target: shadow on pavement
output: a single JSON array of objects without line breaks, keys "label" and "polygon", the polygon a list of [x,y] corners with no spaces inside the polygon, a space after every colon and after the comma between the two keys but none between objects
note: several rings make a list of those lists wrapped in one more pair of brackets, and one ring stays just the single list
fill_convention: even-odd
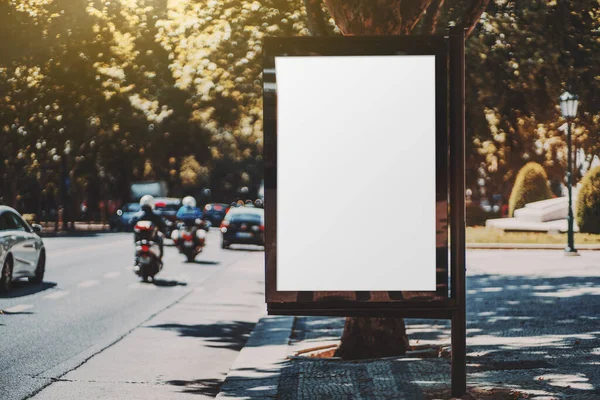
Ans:
[{"label": "shadow on pavement", "polygon": [[[0,314],[0,316],[11,315],[30,315],[34,314],[33,312],[25,311],[15,312],[1,311]],[[0,324],[1,327],[4,324]]]},{"label": "shadow on pavement", "polygon": [[25,280],[20,280],[13,282],[13,287],[11,291],[7,293],[1,293],[0,298],[14,298],[26,296],[30,295],[50,289],[58,285],[57,283],[51,282],[44,282],[40,284],[32,284]]},{"label": "shadow on pavement", "polygon": [[208,347],[217,348],[226,348],[237,351],[243,347],[247,340],[255,324],[241,321],[223,321],[213,324],[204,325],[164,324],[152,326],[150,328],[156,328],[175,331],[181,336],[186,337],[192,337],[201,338],[208,342]]},{"label": "shadow on pavement", "polygon": [[191,264],[212,265],[219,265],[220,263],[220,261],[216,261],[200,260],[195,260],[191,262],[185,262]]},{"label": "shadow on pavement", "polygon": [[182,282],[175,280],[170,280],[156,279],[149,283],[156,285],[154,286],[165,287],[186,286],[187,286],[187,282]]},{"label": "shadow on pavement", "polygon": [[181,392],[191,394],[203,395],[205,396],[216,397],[220,390],[220,388],[223,382],[222,380],[214,379],[199,379],[195,380],[173,380],[165,382],[170,385],[176,386],[182,388]]},{"label": "shadow on pavement", "polygon": [[[233,244],[235,245],[230,245],[230,247],[224,250],[238,251],[253,252],[263,252],[265,251],[264,247],[260,246],[246,245],[237,245]],[[236,247],[231,247],[234,246]]]},{"label": "shadow on pavement", "polygon": [[[467,276],[467,372],[472,384],[476,382],[479,387],[499,387],[498,382],[503,382],[515,390],[527,392],[542,391],[550,396],[600,398],[600,375],[596,367],[600,364],[600,276],[574,277],[564,277],[518,276],[496,274]],[[411,342],[450,344],[450,324],[446,321],[407,320],[407,328]]]}]

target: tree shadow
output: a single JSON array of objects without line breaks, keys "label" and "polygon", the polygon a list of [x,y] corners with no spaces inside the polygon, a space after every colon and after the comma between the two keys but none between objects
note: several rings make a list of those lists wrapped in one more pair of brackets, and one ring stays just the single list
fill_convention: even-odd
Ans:
[{"label": "tree shadow", "polygon": [[215,379],[199,379],[195,380],[175,380],[167,381],[166,383],[173,386],[182,387],[181,392],[184,393],[201,395],[213,397],[217,396],[223,383],[223,380]]},{"label": "tree shadow", "polygon": [[22,297],[35,294],[52,288],[58,285],[57,283],[51,282],[43,282],[40,284],[32,284],[25,280],[18,280],[13,283],[13,287],[11,291],[7,293],[0,293],[0,298],[13,298]]},{"label": "tree shadow", "polygon": [[150,326],[152,328],[156,328],[175,331],[180,335],[178,336],[200,338],[209,343],[207,346],[213,348],[226,348],[231,350],[238,351],[244,346],[255,324],[243,321],[223,321],[213,324],[205,324],[190,325],[178,324],[165,324]]},{"label": "tree shadow", "polygon": [[[471,383],[476,383],[478,387],[508,387],[514,390],[529,393],[544,392],[551,396],[565,397],[590,396],[600,399],[600,378],[593,368],[600,364],[600,351],[597,350],[600,342],[600,314],[600,276],[554,277],[487,274],[467,277],[467,372]],[[450,321],[407,320],[407,330],[412,343],[436,344],[450,345]],[[438,387],[449,383],[438,380],[432,380],[430,387]]]}]

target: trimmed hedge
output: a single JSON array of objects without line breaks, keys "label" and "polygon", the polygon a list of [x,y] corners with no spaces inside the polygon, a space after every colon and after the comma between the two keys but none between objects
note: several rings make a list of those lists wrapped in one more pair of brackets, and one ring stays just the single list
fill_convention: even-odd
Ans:
[{"label": "trimmed hedge", "polygon": [[509,215],[514,217],[514,211],[523,207],[527,204],[533,202],[552,198],[552,193],[549,186],[547,174],[544,169],[540,164],[534,162],[530,162],[521,168],[518,174],[509,199]]},{"label": "trimmed hedge", "polygon": [[581,232],[585,233],[600,234],[600,166],[597,166],[588,172],[581,181],[579,192],[576,205],[576,220]]}]

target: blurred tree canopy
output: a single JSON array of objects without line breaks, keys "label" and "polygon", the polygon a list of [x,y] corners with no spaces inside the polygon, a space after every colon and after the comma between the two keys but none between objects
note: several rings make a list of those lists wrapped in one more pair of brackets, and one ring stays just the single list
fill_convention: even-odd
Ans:
[{"label": "blurred tree canopy", "polygon": [[[66,0],[8,0],[0,3],[0,131],[1,170],[0,201],[24,210],[42,212],[62,204],[74,210],[79,202],[88,201],[92,213],[99,200],[116,199],[126,201],[129,182],[150,178],[168,181],[172,193],[179,193],[191,184],[209,185],[215,200],[229,200],[237,195],[240,186],[250,187],[249,195],[256,192],[262,178],[262,101],[261,62],[262,38],[266,35],[307,35],[304,6],[300,0],[226,1],[204,0],[128,0],[73,2]],[[190,160],[203,166],[199,173]]]},{"label": "blurred tree canopy", "polygon": [[[558,0],[544,1],[518,1],[496,0],[491,3],[482,18],[481,23],[467,42],[467,134],[469,138],[467,182],[474,192],[486,196],[498,193],[507,199],[520,168],[531,160],[544,166],[552,182],[564,182],[567,154],[565,133],[557,129],[566,121],[561,119],[558,96],[567,89],[581,96],[578,117],[574,122],[573,141],[575,148],[582,149],[589,162],[593,156],[598,154],[600,110],[600,10],[599,2]],[[581,159],[575,169],[584,167]]]},{"label": "blurred tree canopy", "polygon": [[[101,199],[126,200],[129,182],[144,179],[147,161],[152,165],[152,176],[167,181],[173,193],[182,194],[188,173],[181,174],[185,159],[191,155],[206,172],[196,184],[209,186],[215,200],[229,201],[237,196],[241,187],[257,188],[262,176],[262,130],[261,53],[263,36],[309,35],[311,31],[323,35],[340,34],[328,12],[338,13],[341,30],[354,27],[348,10],[368,3],[359,1],[275,0],[250,1],[198,0],[91,0],[83,3],[64,0],[8,0],[0,2],[0,178],[0,201],[28,212],[48,212],[62,203],[73,210],[84,200],[92,213]],[[595,101],[599,91],[600,4],[587,1],[543,0],[512,1],[438,0],[399,2],[380,0],[376,3],[391,3],[404,17],[397,26],[388,27],[404,34],[442,33],[450,22],[467,22],[473,29],[467,45],[468,186],[481,197],[499,193],[507,199],[518,171],[527,161],[542,163],[551,180],[563,182],[567,152],[556,98],[569,87],[581,97],[580,115],[575,122],[574,143],[589,156],[596,154],[600,102]],[[360,18],[368,18],[375,8],[366,7]],[[488,6],[476,25],[479,7]],[[390,17],[375,13],[373,21]]]}]

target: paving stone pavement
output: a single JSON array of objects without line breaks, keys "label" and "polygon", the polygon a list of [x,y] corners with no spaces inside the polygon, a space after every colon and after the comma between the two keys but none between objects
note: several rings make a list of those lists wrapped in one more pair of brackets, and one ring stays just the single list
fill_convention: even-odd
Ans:
[{"label": "paving stone pavement", "polygon": [[[600,400],[600,253],[583,252],[581,257],[566,258],[560,252],[542,251],[480,251],[468,252],[467,289],[467,378],[469,387],[483,389],[499,388],[523,394],[513,397],[541,400]],[[301,358],[286,359],[282,354],[293,355],[296,351],[338,341],[343,330],[344,318],[298,317],[288,322],[289,338],[280,342],[279,358],[263,368],[256,356],[252,361],[253,369],[264,374],[246,379],[243,372],[238,370],[237,379],[244,382],[243,389],[232,387],[229,376],[219,396],[226,398],[325,399],[428,399],[429,389],[449,389],[450,361],[446,358],[425,359],[395,358],[350,362]],[[407,328],[411,344],[449,345],[450,341],[450,326],[448,321],[407,319]],[[257,355],[261,345],[258,340],[253,347]]]}]

